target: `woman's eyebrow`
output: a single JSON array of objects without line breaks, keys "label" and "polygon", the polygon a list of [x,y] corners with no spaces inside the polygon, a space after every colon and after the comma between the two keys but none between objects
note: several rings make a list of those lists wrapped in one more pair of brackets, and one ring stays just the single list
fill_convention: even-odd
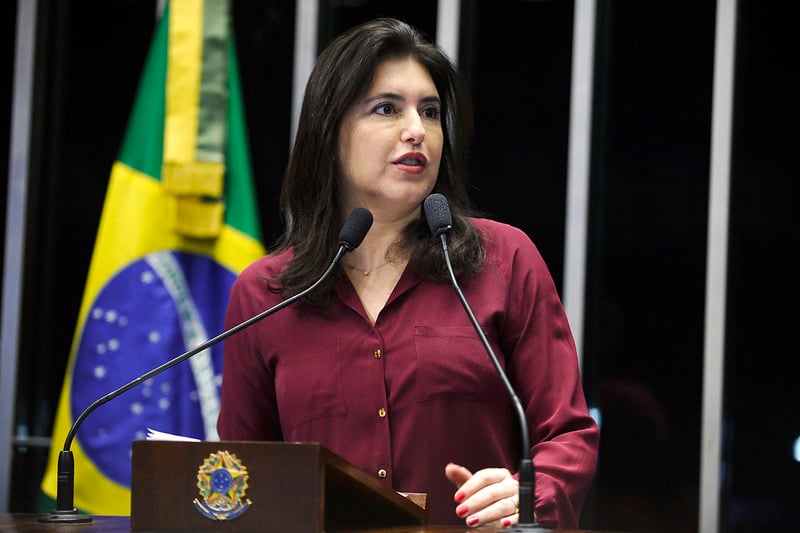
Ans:
[{"label": "woman's eyebrow", "polygon": [[[401,101],[406,99],[397,93],[389,92],[383,92],[373,95],[369,96],[363,101],[367,103],[379,100],[394,100]],[[438,104],[442,102],[439,97],[434,95],[424,97],[419,101],[422,103],[436,103]]]}]

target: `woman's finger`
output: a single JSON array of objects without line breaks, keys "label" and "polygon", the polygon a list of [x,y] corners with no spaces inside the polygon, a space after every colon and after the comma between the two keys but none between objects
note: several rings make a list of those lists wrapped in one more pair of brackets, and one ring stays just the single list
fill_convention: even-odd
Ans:
[{"label": "woman's finger", "polygon": [[452,482],[458,489],[473,476],[472,472],[463,466],[452,463],[448,463],[445,468],[445,474],[448,480]]}]

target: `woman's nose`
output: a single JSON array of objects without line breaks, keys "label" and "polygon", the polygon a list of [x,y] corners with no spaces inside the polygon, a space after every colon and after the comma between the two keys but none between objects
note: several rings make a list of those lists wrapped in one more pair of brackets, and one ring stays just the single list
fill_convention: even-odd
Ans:
[{"label": "woman's nose", "polygon": [[403,127],[401,134],[401,140],[404,142],[408,142],[414,145],[419,145],[425,140],[425,129],[421,118],[417,112],[413,112],[408,114],[406,119],[404,120]]}]

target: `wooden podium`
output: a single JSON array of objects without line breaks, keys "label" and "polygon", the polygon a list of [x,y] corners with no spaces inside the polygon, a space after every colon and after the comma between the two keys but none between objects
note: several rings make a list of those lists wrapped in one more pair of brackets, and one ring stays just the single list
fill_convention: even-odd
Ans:
[{"label": "wooden podium", "polygon": [[240,532],[251,531],[313,533],[426,524],[428,519],[425,509],[380,482],[321,445],[312,443],[258,442],[223,441],[219,442],[148,441],[133,441],[131,492],[131,530]]}]

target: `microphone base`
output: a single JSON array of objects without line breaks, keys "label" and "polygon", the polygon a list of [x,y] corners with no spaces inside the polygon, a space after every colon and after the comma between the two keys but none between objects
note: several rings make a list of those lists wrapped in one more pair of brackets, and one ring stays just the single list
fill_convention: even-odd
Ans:
[{"label": "microphone base", "polygon": [[530,524],[516,524],[507,529],[502,530],[505,532],[517,533],[530,532],[540,532],[553,531],[549,529],[542,526],[536,522]]},{"label": "microphone base", "polygon": [[76,509],[70,510],[54,510],[48,515],[39,518],[39,522],[46,523],[73,524],[87,523],[92,522],[92,517],[88,515],[82,514]]}]

